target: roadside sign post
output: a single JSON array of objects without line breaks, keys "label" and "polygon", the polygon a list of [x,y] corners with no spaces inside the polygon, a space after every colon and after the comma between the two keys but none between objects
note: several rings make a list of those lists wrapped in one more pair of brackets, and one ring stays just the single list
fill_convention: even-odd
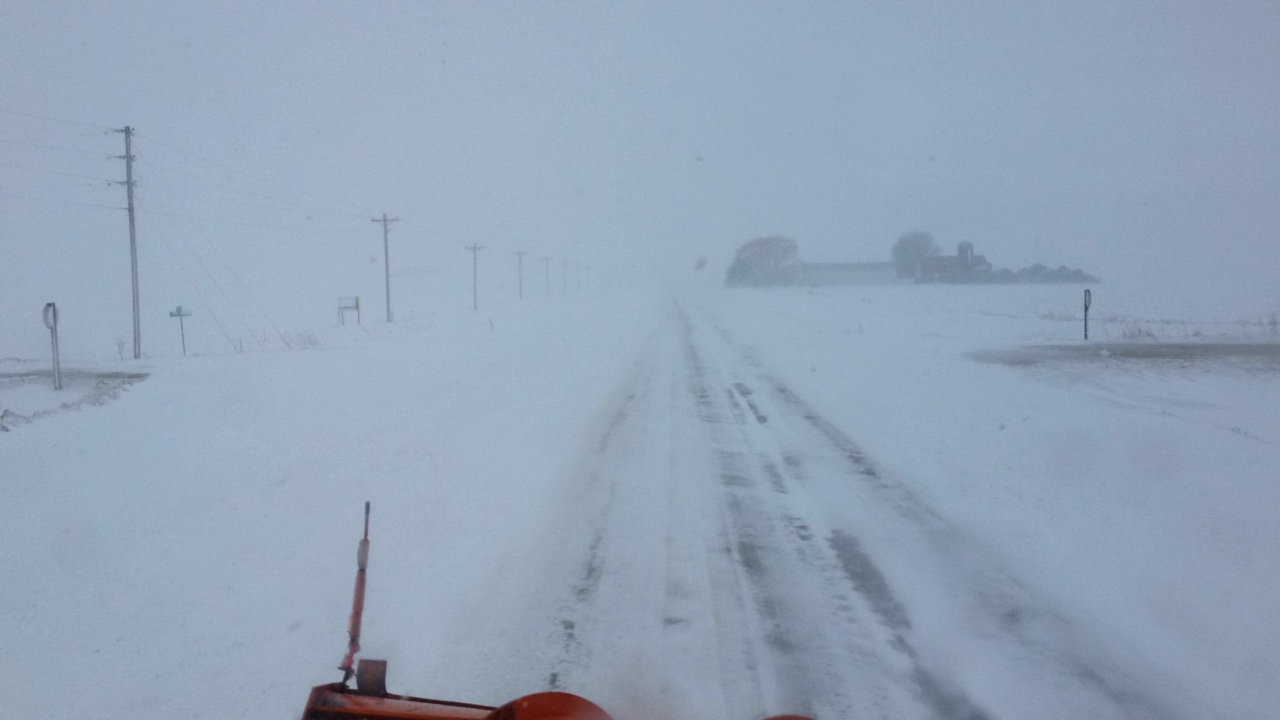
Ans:
[{"label": "roadside sign post", "polygon": [[338,298],[338,309],[340,325],[345,325],[345,311],[354,311],[357,315],[357,324],[361,324],[360,305],[360,300],[359,296],[351,296],[349,297],[342,297]]},{"label": "roadside sign post", "polygon": [[44,323],[51,333],[54,390],[60,390],[62,386],[60,371],[60,359],[57,328],[58,324],[58,312],[55,303],[49,302],[43,308],[43,319]]},{"label": "roadside sign post", "polygon": [[1088,315],[1091,304],[1091,289],[1084,289],[1084,340],[1088,341]]},{"label": "roadside sign post", "polygon": [[186,356],[185,337],[184,318],[190,316],[191,314],[189,310],[185,310],[180,304],[175,310],[170,312],[168,316],[178,318],[180,325],[180,332],[182,344],[183,355]]}]

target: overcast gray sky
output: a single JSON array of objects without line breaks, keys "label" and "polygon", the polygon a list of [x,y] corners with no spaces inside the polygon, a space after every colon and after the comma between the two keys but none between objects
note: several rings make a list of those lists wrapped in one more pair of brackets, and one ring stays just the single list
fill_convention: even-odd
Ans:
[{"label": "overcast gray sky", "polygon": [[429,300],[412,292],[414,283],[459,289],[469,280],[468,242],[486,244],[494,284],[513,284],[510,251],[574,258],[604,277],[687,271],[701,254],[719,276],[739,243],[761,234],[790,234],[811,260],[886,259],[893,240],[906,230],[927,229],[947,248],[969,239],[999,267],[1041,262],[1083,267],[1111,286],[1160,298],[1177,291],[1252,315],[1280,307],[1280,132],[1280,3],[969,2],[793,3],[76,2],[1,0],[0,5],[0,357],[41,353],[42,327],[28,328],[44,300],[57,298],[94,338],[86,354],[107,356],[129,331],[127,228],[120,207],[124,190],[99,181],[121,177],[121,137],[102,128],[135,126],[145,325],[160,333],[172,305],[221,307],[228,324],[261,325],[254,312],[295,328],[329,321],[335,296],[359,292],[373,305],[381,298],[381,242],[370,216],[385,209],[403,219],[393,230],[392,256],[407,313]]}]

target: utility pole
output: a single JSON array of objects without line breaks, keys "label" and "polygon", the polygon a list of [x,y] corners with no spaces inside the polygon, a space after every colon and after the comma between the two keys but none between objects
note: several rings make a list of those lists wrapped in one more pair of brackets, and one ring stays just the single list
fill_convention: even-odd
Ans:
[{"label": "utility pole", "polygon": [[551,293],[550,288],[550,263],[552,258],[548,256],[543,256],[545,276],[545,292],[548,297]]},{"label": "utility pole", "polygon": [[485,247],[474,244],[464,248],[473,252],[473,310],[478,309],[478,259],[478,252]]},{"label": "utility pole", "polygon": [[519,299],[523,299],[523,258],[527,251],[519,250],[514,253],[518,259],[518,295]]},{"label": "utility pole", "polygon": [[388,323],[392,322],[392,315],[390,299],[389,262],[389,247],[388,242],[389,224],[398,221],[398,218],[389,218],[385,211],[380,218],[373,218],[372,222],[383,224],[384,246],[384,265],[386,308],[386,319]]},{"label": "utility pole", "polygon": [[117,182],[113,184],[125,184],[127,191],[127,207],[130,243],[132,295],[133,349],[134,359],[141,359],[139,288],[134,197],[134,183],[132,169],[133,158],[131,142],[134,131],[132,127],[127,126],[119,130],[110,131],[124,134],[125,144],[125,155],[116,157],[126,161],[126,179],[123,183]]}]

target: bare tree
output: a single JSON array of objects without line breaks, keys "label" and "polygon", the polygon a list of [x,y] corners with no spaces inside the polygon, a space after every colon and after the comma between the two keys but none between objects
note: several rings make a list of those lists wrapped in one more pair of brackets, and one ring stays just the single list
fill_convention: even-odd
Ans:
[{"label": "bare tree", "polygon": [[922,231],[914,231],[903,234],[895,243],[892,249],[892,258],[898,278],[911,278],[916,276],[922,258],[937,255],[940,251],[932,235]]},{"label": "bare tree", "polygon": [[792,239],[780,236],[771,236],[754,239],[744,244],[739,250],[726,276],[726,286],[752,286],[791,285],[799,282],[802,275],[802,267],[796,242]]}]

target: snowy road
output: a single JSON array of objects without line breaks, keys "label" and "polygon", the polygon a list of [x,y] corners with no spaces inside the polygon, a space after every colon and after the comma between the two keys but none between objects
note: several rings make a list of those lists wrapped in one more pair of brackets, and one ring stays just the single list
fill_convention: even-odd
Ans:
[{"label": "snowy road", "polygon": [[0,385],[0,400],[24,419],[0,435],[0,647],[0,688],[17,717],[131,716],[293,718],[309,686],[333,680],[344,641],[360,507],[373,501],[372,549],[363,656],[390,660],[389,686],[404,693],[491,704],[550,687],[582,693],[621,719],[746,720],[784,711],[853,719],[1270,717],[1280,676],[1272,608],[1280,595],[1274,482],[1279,387],[1270,371],[1239,363],[1135,364],[1124,358],[1018,368],[970,359],[971,351],[1055,340],[1059,325],[1027,300],[1052,304],[1057,296],[890,288],[839,295],[683,293],[678,300],[646,297],[558,306],[513,306],[496,313],[389,326],[332,328],[319,349],[152,362],[90,403],[37,383]]},{"label": "snowy road", "polygon": [[792,394],[785,384],[736,357],[723,337],[698,331],[682,308],[667,336],[659,339],[649,366],[601,439],[598,464],[587,473],[581,517],[570,526],[588,528],[572,590],[561,606],[562,643],[548,682],[552,687],[590,687],[614,644],[642,639],[652,667],[668,671],[666,707],[683,709],[688,716],[747,718],[792,710],[823,717],[891,718],[976,716],[963,696],[947,694],[918,662],[904,633],[911,625],[904,609],[853,532],[833,520],[811,490],[814,482],[878,479],[856,448]]},{"label": "snowy road", "polygon": [[989,716],[952,677],[939,677],[914,645],[912,609],[900,598],[872,546],[889,548],[900,580],[921,584],[944,604],[982,607],[1006,659],[1055,696],[1046,717],[1169,717],[1173,714],[1125,687],[1112,671],[1072,652],[1061,621],[1020,592],[1018,585],[951,531],[946,521],[905,486],[888,477],[836,425],[814,410],[709,315],[672,304],[669,319],[652,334],[631,383],[624,388],[570,487],[529,587],[505,589],[502,603],[525,599],[518,627],[492,626],[492,637],[470,637],[472,645],[538,647],[519,664],[542,667],[544,686],[586,693],[623,717],[752,718],[797,711],[823,718],[980,718]]}]

